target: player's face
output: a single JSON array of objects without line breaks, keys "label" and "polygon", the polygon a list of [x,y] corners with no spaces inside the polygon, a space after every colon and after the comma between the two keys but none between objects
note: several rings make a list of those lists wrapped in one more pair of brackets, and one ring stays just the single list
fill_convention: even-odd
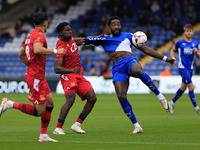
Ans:
[{"label": "player's face", "polygon": [[119,36],[121,33],[121,24],[119,20],[117,19],[115,19],[111,21],[110,27],[111,33],[115,36]]},{"label": "player's face", "polygon": [[66,26],[65,26],[61,34],[61,36],[62,36],[67,39],[71,39],[72,37],[72,31],[70,26],[68,25]]},{"label": "player's face", "polygon": [[45,21],[44,24],[44,34],[47,30],[48,24],[48,21]]},{"label": "player's face", "polygon": [[192,37],[194,33],[192,29],[185,29],[184,33],[186,37],[187,38],[191,38]]}]

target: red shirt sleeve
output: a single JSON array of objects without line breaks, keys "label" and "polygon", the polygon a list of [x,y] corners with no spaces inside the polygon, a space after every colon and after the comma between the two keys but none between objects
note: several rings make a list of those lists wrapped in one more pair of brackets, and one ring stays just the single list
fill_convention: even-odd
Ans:
[{"label": "red shirt sleeve", "polygon": [[33,40],[33,44],[37,43],[41,43],[43,46],[46,40],[46,38],[44,34],[45,33],[40,32],[36,35],[34,42]]}]

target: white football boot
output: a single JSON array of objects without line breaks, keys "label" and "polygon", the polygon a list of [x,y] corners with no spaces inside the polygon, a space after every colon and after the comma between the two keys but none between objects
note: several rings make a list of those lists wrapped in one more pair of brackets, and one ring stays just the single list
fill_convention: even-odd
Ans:
[{"label": "white football boot", "polygon": [[81,125],[74,124],[71,126],[71,130],[72,130],[77,133],[83,134],[87,133],[85,131],[81,129]]},{"label": "white football boot", "polygon": [[143,129],[140,127],[135,127],[134,131],[133,131],[129,134],[132,134],[143,133]]},{"label": "white football boot", "polygon": [[164,98],[160,100],[160,102],[165,110],[168,112],[170,112],[171,108],[170,104],[168,102],[165,97]]},{"label": "white football boot", "polygon": [[58,142],[58,141],[51,138],[47,135],[47,136],[43,138],[39,137],[38,142]]},{"label": "white football boot", "polygon": [[61,128],[56,128],[53,132],[53,134],[65,135],[65,131]]},{"label": "white football boot", "polygon": [[0,116],[8,109],[10,108],[6,105],[8,105],[7,101],[8,103],[9,99],[8,98],[4,98],[3,97],[2,102],[0,106]]}]

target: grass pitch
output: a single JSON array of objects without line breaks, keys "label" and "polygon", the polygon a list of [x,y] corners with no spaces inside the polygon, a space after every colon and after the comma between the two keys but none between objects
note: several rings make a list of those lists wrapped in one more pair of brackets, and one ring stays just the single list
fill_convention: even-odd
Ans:
[{"label": "grass pitch", "polygon": [[[125,150],[129,149],[150,150],[179,150],[177,149],[186,150],[200,150],[200,114],[196,113],[191,103],[187,94],[184,95],[176,102],[174,114],[167,113],[162,107],[159,101],[154,94],[132,95],[128,95],[128,99],[132,105],[133,109],[138,121],[144,130],[144,133],[135,135],[128,134],[135,129],[131,122],[124,113],[119,103],[115,94],[105,94],[97,95],[98,100],[92,112],[86,119],[82,126],[82,127],[86,132],[86,134],[77,134],[70,130],[71,125],[75,122],[81,111],[85,103],[81,101],[77,95],[76,100],[67,117],[63,128],[66,132],[66,135],[53,135],[52,133],[55,128],[60,110],[61,107],[65,101],[64,95],[53,94],[54,102],[55,107],[52,114],[52,118],[49,126],[48,133],[52,138],[59,140],[59,143],[37,143],[40,131],[40,118],[33,117],[22,113],[17,110],[11,109],[5,112],[0,118],[0,150],[41,150],[45,149],[54,150],[73,149],[80,150]],[[0,98],[7,97],[15,101],[23,103],[30,103],[27,99],[27,94],[1,94]],[[198,105],[200,105],[200,95],[196,95]],[[169,101],[174,95],[165,95]]]}]

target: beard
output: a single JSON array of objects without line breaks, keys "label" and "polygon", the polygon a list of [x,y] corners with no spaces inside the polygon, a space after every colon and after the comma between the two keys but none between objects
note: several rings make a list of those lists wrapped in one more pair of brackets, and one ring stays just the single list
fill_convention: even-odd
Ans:
[{"label": "beard", "polygon": [[119,36],[120,35],[122,30],[120,29],[116,30],[111,30],[112,35],[115,36]]}]

